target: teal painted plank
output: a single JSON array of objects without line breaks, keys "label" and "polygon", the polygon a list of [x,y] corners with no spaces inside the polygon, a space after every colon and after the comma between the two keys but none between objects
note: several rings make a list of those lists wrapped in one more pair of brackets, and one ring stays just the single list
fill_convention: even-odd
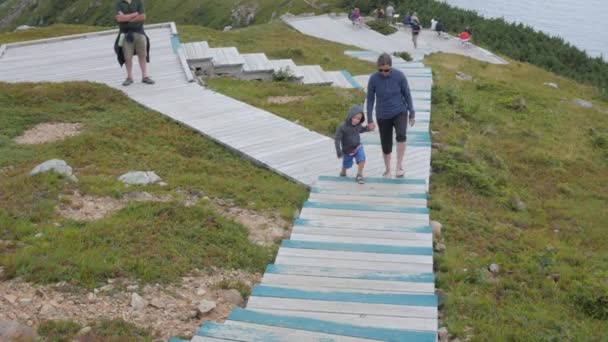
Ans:
[{"label": "teal painted plank", "polygon": [[[394,226],[386,226],[379,230],[383,230],[401,232],[424,233],[428,234],[432,232],[432,228],[429,226],[410,227]],[[294,220],[294,225],[310,226],[321,227],[332,227],[332,225],[326,225],[322,223],[318,222],[312,222],[311,220],[298,218],[299,219]]]},{"label": "teal painted plank", "polygon": [[334,278],[359,279],[368,280],[393,281],[417,283],[434,283],[434,273],[409,274],[395,271],[373,270],[365,270],[355,269],[323,267],[288,265],[283,265],[269,264],[266,269],[266,273],[290,275],[315,276],[319,277]]},{"label": "teal painted plank", "polygon": [[[291,342],[295,339],[306,339],[306,341],[323,342],[336,342],[337,339],[321,333],[298,330],[293,330],[271,326],[260,326],[255,328],[248,326],[243,326],[236,324],[220,324],[207,321],[195,334],[199,336],[218,338],[234,341],[285,342]],[[272,331],[274,330],[282,330],[282,332]]]},{"label": "teal painted plank", "polygon": [[330,334],[372,339],[385,341],[404,342],[416,341],[419,342],[436,342],[436,333],[381,328],[374,328],[364,327],[332,322],[300,317],[291,317],[283,315],[276,315],[237,308],[228,316],[228,320],[277,326],[288,328],[312,331]]},{"label": "teal painted plank", "polygon": [[341,251],[362,252],[373,253],[392,254],[415,255],[426,255],[430,256],[433,255],[432,247],[412,247],[392,246],[380,245],[358,244],[343,243],[321,242],[298,241],[290,240],[283,240],[281,245],[282,247],[308,249]]},{"label": "teal painted plank", "polygon": [[175,35],[171,37],[171,42],[174,53],[178,54],[177,53],[177,52],[180,47],[180,43],[179,39],[177,35]]},{"label": "teal painted plank", "polygon": [[346,70],[343,70],[341,71],[346,80],[353,86],[353,88],[361,89],[362,87],[353,77],[351,73]]},{"label": "teal painted plank", "polygon": [[264,297],[287,298],[322,301],[349,302],[372,304],[404,305],[413,306],[437,306],[437,297],[433,295],[391,294],[390,293],[384,294],[357,292],[341,292],[329,291],[325,292],[317,291],[309,291],[270,286],[258,285],[252,290],[252,296]]},{"label": "teal painted plank", "polygon": [[[426,181],[423,179],[413,179],[403,178],[399,179],[395,178],[390,179],[384,178],[380,178],[366,177],[366,183],[393,184],[405,184],[422,185],[426,185]],[[352,180],[348,180],[343,177],[335,176],[319,176],[318,180],[320,181],[343,182],[347,182],[351,184]]]},{"label": "teal painted plank", "polygon": [[[427,195],[423,193],[411,193],[407,192],[403,193],[396,191],[389,196],[385,195],[378,195],[375,197],[386,197],[401,198],[422,199],[426,199]],[[324,194],[332,194],[341,193],[340,191],[332,189],[327,189],[316,186],[311,187],[311,192],[315,193]],[[344,182],[352,183],[352,179],[345,179],[345,177],[342,177]],[[365,196],[376,196],[374,195],[366,194]],[[353,194],[357,194],[357,192],[353,190]],[[366,178],[365,181],[367,182],[369,178]]]},{"label": "teal painted plank", "polygon": [[170,342],[187,342],[187,340],[184,340],[176,337],[172,337],[167,341]]},{"label": "teal painted plank", "polygon": [[346,203],[336,203],[314,202],[310,202],[308,201],[303,204],[303,208],[329,209],[338,210],[352,210],[363,211],[386,212],[396,213],[413,214],[429,214],[429,209],[424,207],[402,207],[379,205],[356,204]]}]

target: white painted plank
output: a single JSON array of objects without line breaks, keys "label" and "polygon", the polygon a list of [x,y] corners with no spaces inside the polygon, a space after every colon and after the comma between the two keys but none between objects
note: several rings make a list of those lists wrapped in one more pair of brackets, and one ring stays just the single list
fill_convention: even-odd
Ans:
[{"label": "white painted plank", "polygon": [[[355,262],[362,261],[404,264],[433,264],[433,258],[429,255],[409,255],[393,254],[375,253],[353,252],[342,251],[320,250],[281,247],[277,255],[284,257],[317,258],[321,259],[348,260]],[[426,245],[432,246],[432,241]]]},{"label": "white painted plank", "polygon": [[422,306],[402,305],[376,304],[346,302],[342,301],[307,300],[303,299],[261,297],[253,295],[248,299],[247,308],[252,310],[261,309],[273,309],[295,311],[316,312],[350,314],[361,315],[370,315],[400,317],[433,319],[437,319],[437,308],[430,306],[426,307]]},{"label": "white painted plank", "polygon": [[418,293],[433,294],[435,289],[434,283],[395,281],[390,281],[328,277],[313,276],[291,275],[265,273],[261,284],[306,290],[315,290],[328,289],[336,291],[368,291],[380,293]]},{"label": "white painted plank", "polygon": [[280,265],[288,265],[305,266],[322,267],[345,268],[352,269],[375,270],[381,270],[399,272],[403,272],[413,274],[433,273],[432,264],[427,263],[407,264],[392,263],[371,261],[359,261],[353,264],[352,260],[331,259],[323,258],[315,258],[295,257],[278,255],[275,261],[275,264]]},{"label": "white painted plank", "polygon": [[421,318],[410,318],[370,315],[345,314],[335,313],[307,312],[303,311],[264,309],[256,309],[253,311],[263,312],[278,315],[283,315],[299,317],[303,317],[327,321],[364,327],[370,327],[394,329],[426,331],[433,332],[437,330],[437,319]]},{"label": "white painted plank", "polygon": [[317,235],[299,232],[292,232],[291,237],[292,240],[304,241],[321,242],[351,243],[354,244],[366,244],[390,246],[419,247],[426,247],[433,244],[429,241],[425,240],[411,240],[391,239],[387,239],[364,237],[338,236],[326,235]]},{"label": "white painted plank", "polygon": [[[272,332],[285,339],[281,341],[290,342],[356,342],[373,342],[378,340],[373,340],[337,335],[320,333],[301,330],[290,329],[279,327],[256,324],[227,320],[224,325],[233,326],[237,326],[245,328],[256,329]],[[258,340],[252,340],[250,341],[262,342]],[[272,342],[280,342],[278,341],[272,340]]]}]

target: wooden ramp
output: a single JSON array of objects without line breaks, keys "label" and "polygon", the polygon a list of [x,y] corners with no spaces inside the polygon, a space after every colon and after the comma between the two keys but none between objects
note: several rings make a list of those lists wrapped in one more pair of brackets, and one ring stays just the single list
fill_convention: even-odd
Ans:
[{"label": "wooden ramp", "polygon": [[[152,43],[150,74],[158,83],[152,86],[138,83],[123,88],[124,70],[118,69],[112,49],[117,31],[112,31],[0,46],[0,82],[53,82],[77,80],[100,82],[121,90],[136,101],[194,129],[262,165],[310,187],[311,193],[294,225],[291,239],[282,242],[274,264],[268,266],[261,284],[254,288],[246,309],[235,309],[224,324],[207,323],[199,329],[193,341],[434,341],[437,335],[437,300],[434,289],[432,240],[426,194],[430,169],[430,137],[428,133],[429,111],[418,110],[419,124],[408,132],[408,146],[405,163],[406,179],[377,178],[384,170],[377,134],[364,134],[365,148],[368,156],[365,186],[355,183],[353,177],[335,177],[341,165],[335,154],[333,140],[262,110],[201,87],[195,83],[186,63],[186,53],[180,44],[173,24],[161,24],[146,27]],[[426,82],[416,91],[430,94],[430,82]]]}]

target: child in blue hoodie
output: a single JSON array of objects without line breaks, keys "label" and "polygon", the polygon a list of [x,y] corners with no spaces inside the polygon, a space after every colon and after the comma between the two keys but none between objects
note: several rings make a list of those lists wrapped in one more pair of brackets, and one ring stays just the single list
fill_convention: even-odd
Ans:
[{"label": "child in blue hoodie", "polygon": [[362,125],[365,120],[364,112],[362,107],[358,105],[353,105],[343,123],[337,128],[335,136],[335,145],[337,157],[343,159],[340,176],[345,177],[347,169],[350,169],[353,165],[353,159],[357,162],[358,168],[357,175],[355,179],[359,184],[364,184],[363,171],[365,164],[365,153],[362,145],[360,141],[360,133],[369,131],[367,126]]}]

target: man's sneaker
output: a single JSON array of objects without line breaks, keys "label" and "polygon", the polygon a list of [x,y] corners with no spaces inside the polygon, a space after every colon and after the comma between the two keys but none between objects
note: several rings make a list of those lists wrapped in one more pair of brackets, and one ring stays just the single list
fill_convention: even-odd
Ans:
[{"label": "man's sneaker", "polygon": [[124,86],[128,86],[132,84],[133,82],[134,81],[130,78],[128,78],[121,84]]},{"label": "man's sneaker", "polygon": [[142,79],[142,83],[148,84],[153,85],[151,84],[155,84],[155,83],[151,78],[147,77],[146,77]]}]

